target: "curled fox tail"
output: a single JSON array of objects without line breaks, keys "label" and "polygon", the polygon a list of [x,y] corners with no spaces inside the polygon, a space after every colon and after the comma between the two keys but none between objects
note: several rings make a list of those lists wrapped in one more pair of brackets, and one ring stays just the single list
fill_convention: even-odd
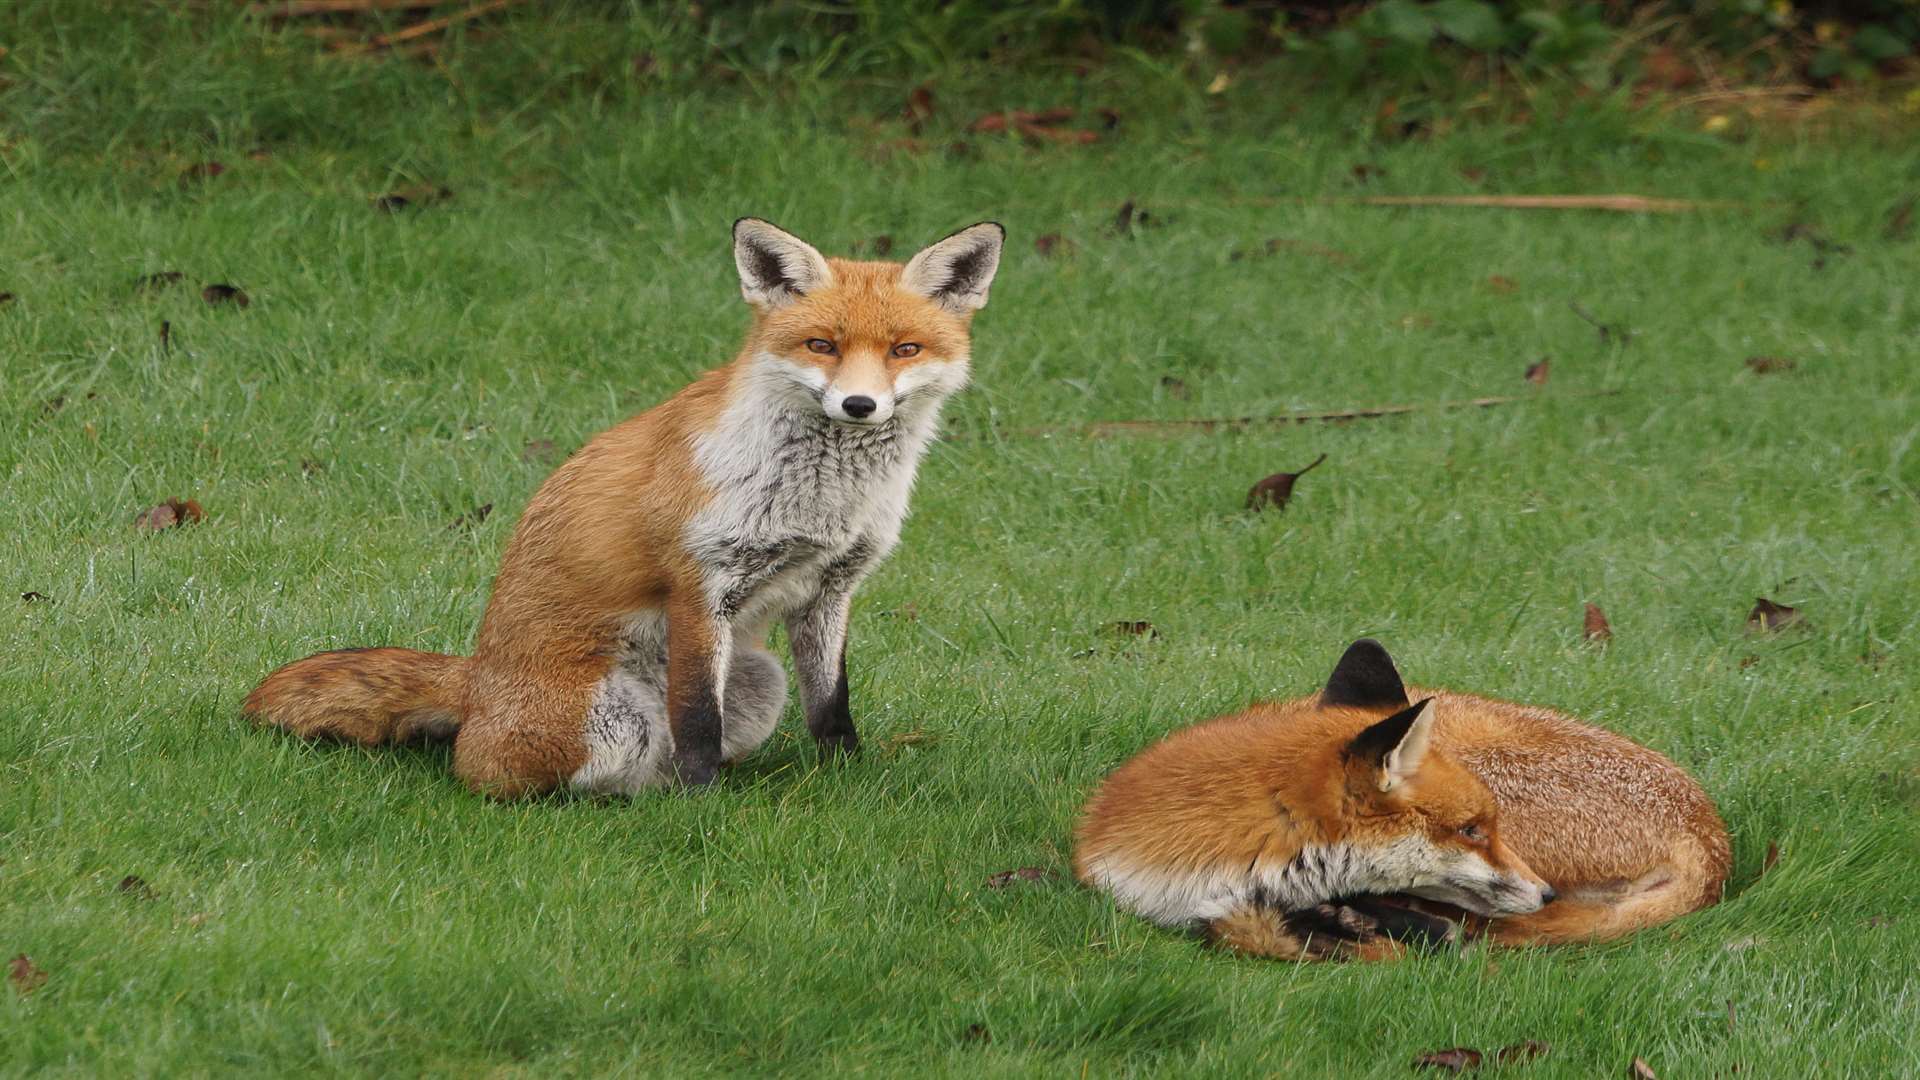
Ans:
[{"label": "curled fox tail", "polygon": [[242,711],[257,723],[281,727],[301,737],[338,739],[370,746],[429,738],[449,738],[458,728],[466,678],[467,658],[391,647],[322,652],[288,664],[271,673],[246,699]]}]

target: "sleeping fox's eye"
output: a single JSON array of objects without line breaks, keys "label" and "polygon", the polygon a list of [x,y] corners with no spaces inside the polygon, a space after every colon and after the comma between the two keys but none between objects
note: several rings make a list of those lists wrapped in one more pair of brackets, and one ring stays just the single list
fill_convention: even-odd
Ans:
[{"label": "sleeping fox's eye", "polygon": [[1458,831],[1459,836],[1470,843],[1478,844],[1486,842],[1486,834],[1480,825],[1476,823],[1470,823],[1461,827]]},{"label": "sleeping fox's eye", "polygon": [[897,358],[910,358],[918,354],[921,350],[921,346],[916,343],[902,343],[893,347],[891,351],[892,355]]},{"label": "sleeping fox's eye", "polygon": [[833,343],[825,339],[816,338],[805,341],[806,347],[813,353],[824,355],[833,355],[837,351]]}]

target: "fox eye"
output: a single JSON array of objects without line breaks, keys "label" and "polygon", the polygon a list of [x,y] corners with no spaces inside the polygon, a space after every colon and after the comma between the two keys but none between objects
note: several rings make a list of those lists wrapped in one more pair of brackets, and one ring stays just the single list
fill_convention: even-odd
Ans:
[{"label": "fox eye", "polygon": [[918,354],[922,348],[918,343],[908,343],[896,344],[890,352],[895,358],[909,358]]},{"label": "fox eye", "polygon": [[834,343],[826,339],[815,338],[805,341],[806,347],[813,353],[824,355],[834,355],[837,351]]},{"label": "fox eye", "polygon": [[1458,834],[1462,839],[1475,844],[1485,843],[1487,839],[1485,832],[1478,823],[1470,823],[1458,829]]}]

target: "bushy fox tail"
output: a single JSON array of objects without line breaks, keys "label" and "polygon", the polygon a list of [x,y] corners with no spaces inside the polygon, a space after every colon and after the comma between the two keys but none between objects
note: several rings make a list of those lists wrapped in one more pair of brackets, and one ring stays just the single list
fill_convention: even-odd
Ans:
[{"label": "bushy fox tail", "polygon": [[388,647],[322,652],[285,665],[268,676],[246,699],[242,711],[257,723],[281,727],[301,737],[338,739],[369,746],[451,736],[458,728],[466,678],[467,658]]}]

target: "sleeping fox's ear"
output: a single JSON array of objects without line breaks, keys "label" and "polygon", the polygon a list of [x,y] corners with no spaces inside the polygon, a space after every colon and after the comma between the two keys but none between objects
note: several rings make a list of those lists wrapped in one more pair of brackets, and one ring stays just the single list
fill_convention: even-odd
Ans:
[{"label": "sleeping fox's ear", "polygon": [[1433,699],[1429,698],[1365,729],[1348,745],[1348,754],[1364,763],[1372,770],[1376,786],[1382,793],[1394,790],[1417,773],[1429,749],[1434,714]]},{"label": "sleeping fox's ear", "polygon": [[1340,659],[1322,691],[1320,704],[1324,706],[1348,706],[1365,708],[1404,707],[1409,703],[1404,686],[1388,652],[1374,639],[1360,639],[1352,644]]},{"label": "sleeping fox's ear", "polygon": [[902,288],[926,297],[957,314],[968,314],[984,306],[987,300],[989,287],[996,273],[1005,237],[1005,228],[994,222],[981,222],[959,231],[918,252],[903,269],[900,280]]},{"label": "sleeping fox's ear", "polygon": [[733,226],[734,254],[740,278],[743,297],[751,304],[768,309],[783,307],[804,295],[832,283],[832,273],[824,257],[812,246],[766,221],[754,218],[740,218]]}]

